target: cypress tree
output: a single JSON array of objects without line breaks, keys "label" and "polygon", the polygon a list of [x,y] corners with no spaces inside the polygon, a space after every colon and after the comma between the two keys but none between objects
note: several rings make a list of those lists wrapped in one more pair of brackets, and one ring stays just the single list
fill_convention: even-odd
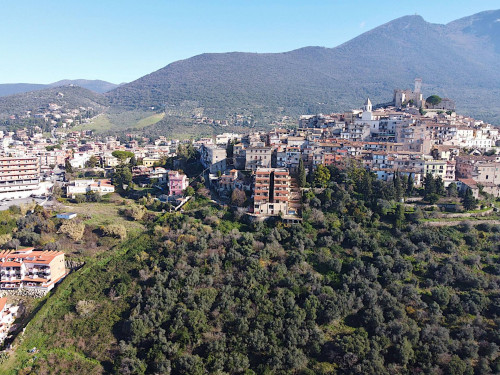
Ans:
[{"label": "cypress tree", "polygon": [[298,179],[297,177],[299,187],[304,187],[306,184],[306,173],[304,165],[302,158],[300,158],[298,168]]},{"label": "cypress tree", "polygon": [[472,192],[473,191],[469,188],[468,188],[462,201],[462,203],[466,211],[472,210],[476,207],[477,203],[476,197],[475,199]]}]

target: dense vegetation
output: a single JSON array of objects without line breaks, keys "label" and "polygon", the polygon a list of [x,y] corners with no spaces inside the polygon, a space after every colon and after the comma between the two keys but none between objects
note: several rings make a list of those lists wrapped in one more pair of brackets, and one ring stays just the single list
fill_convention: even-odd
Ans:
[{"label": "dense vegetation", "polygon": [[[311,177],[312,186],[324,186],[305,192],[303,225],[285,226],[277,219],[264,223],[247,221],[239,212],[215,207],[200,193],[185,207],[186,213],[143,214],[134,218],[147,226],[148,232],[132,238],[92,261],[62,284],[33,320],[18,351],[17,367],[25,374],[85,371],[124,374],[433,374],[492,374],[500,372],[500,293],[500,226],[488,224],[436,228],[426,227],[414,213],[406,212],[397,195],[407,195],[409,184],[377,181],[362,169],[351,166],[344,170],[329,168]],[[25,351],[34,346],[41,350],[35,357]]]},{"label": "dense vegetation", "polygon": [[13,95],[4,97],[0,97],[0,118],[2,121],[10,115],[23,115],[27,111],[32,111],[34,114],[41,110],[48,109],[50,102],[59,105],[65,110],[79,109],[79,107],[92,107],[98,113],[105,109],[108,100],[104,96],[78,86],[63,86]]}]

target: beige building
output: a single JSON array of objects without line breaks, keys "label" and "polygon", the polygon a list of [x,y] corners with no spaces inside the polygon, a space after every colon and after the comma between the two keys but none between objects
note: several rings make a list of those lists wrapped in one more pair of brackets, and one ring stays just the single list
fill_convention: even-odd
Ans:
[{"label": "beige building", "polygon": [[277,215],[281,214],[286,215],[288,214],[288,205],[291,195],[291,178],[287,169],[269,168],[258,168],[255,172],[254,203],[254,213],[260,215]]},{"label": "beige building", "polygon": [[444,181],[447,175],[446,172],[447,168],[447,164],[448,165],[446,160],[431,160],[429,161],[425,161],[424,166],[424,176],[428,173],[432,174],[434,178],[439,177]]},{"label": "beige building", "polygon": [[246,148],[246,156],[245,169],[250,170],[256,170],[259,168],[270,168],[271,166],[272,155],[272,151],[271,147],[263,146],[257,146],[253,147]]},{"label": "beige building", "polygon": [[151,167],[155,165],[155,163],[159,163],[160,162],[160,158],[148,157],[144,157],[142,161],[142,164],[147,167]]},{"label": "beige building", "polygon": [[7,289],[32,288],[47,291],[52,289],[56,283],[66,276],[67,273],[65,265],[65,253],[57,251],[38,251],[31,248],[16,250],[5,250],[0,253],[0,289]]}]

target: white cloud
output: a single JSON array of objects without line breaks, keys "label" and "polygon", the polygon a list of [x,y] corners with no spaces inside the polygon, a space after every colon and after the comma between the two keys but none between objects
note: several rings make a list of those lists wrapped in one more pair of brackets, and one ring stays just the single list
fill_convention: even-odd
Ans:
[{"label": "white cloud", "polygon": [[364,28],[366,24],[366,22],[364,21],[362,21],[359,26],[360,28]]}]

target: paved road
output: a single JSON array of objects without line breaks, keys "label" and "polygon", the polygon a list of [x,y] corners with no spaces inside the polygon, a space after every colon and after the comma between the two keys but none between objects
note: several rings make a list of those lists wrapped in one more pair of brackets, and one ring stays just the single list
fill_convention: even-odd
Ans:
[{"label": "paved road", "polygon": [[35,198],[29,197],[27,198],[17,199],[13,199],[5,201],[0,202],[0,211],[7,210],[10,206],[15,205],[20,206],[18,205],[30,203],[34,201],[43,206],[43,205],[47,204],[47,199]]}]

